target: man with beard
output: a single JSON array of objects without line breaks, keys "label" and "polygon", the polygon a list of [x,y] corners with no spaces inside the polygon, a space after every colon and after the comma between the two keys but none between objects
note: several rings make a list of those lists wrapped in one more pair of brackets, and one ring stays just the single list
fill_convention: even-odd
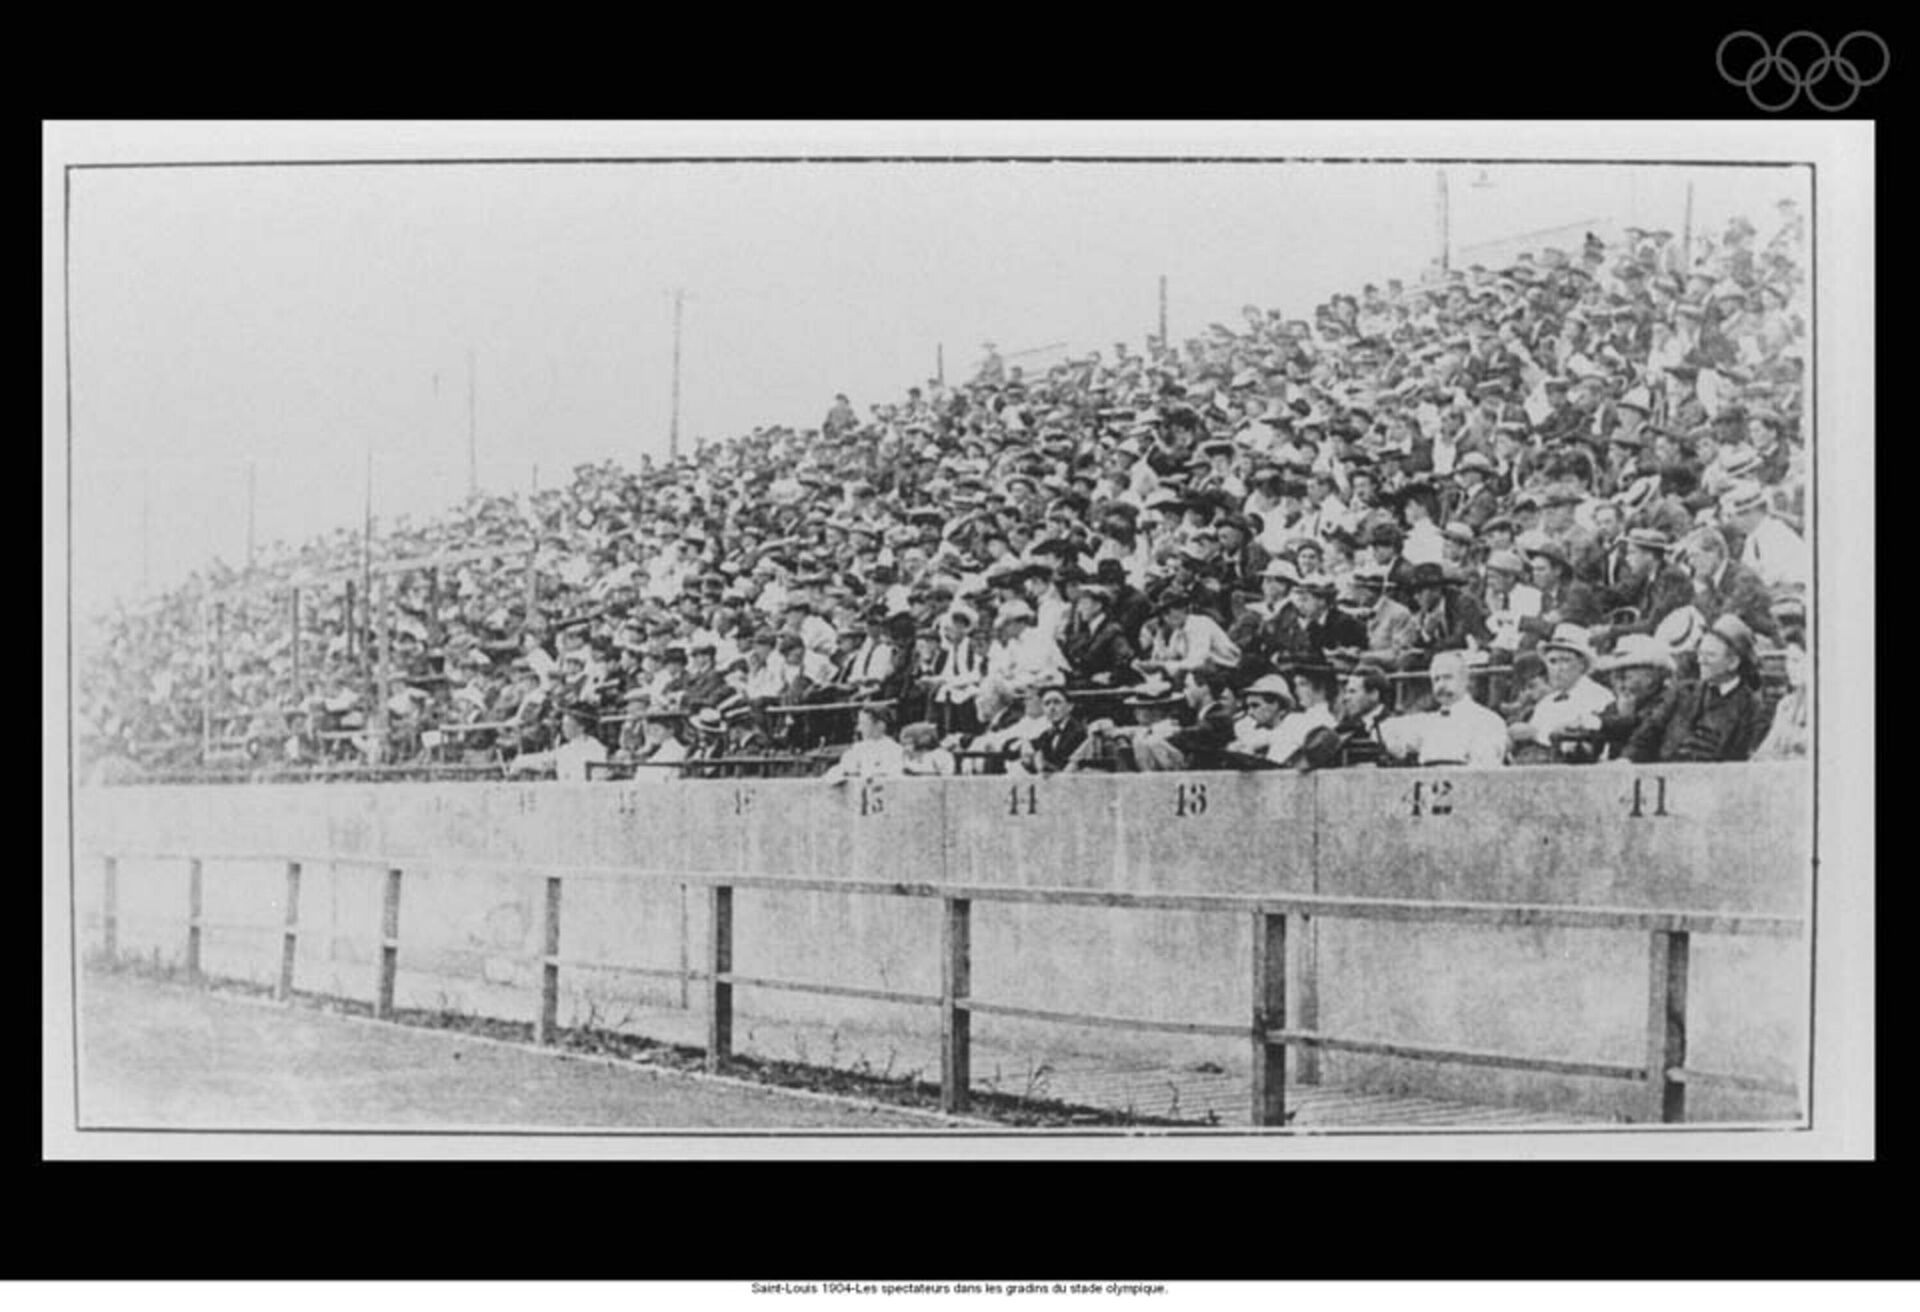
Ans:
[{"label": "man with beard", "polygon": [[1606,760],[1624,760],[1628,744],[1662,705],[1675,664],[1671,651],[1661,642],[1648,634],[1634,633],[1620,636],[1612,655],[1601,660],[1596,669],[1607,676],[1614,695],[1614,704],[1599,713],[1600,733]]}]

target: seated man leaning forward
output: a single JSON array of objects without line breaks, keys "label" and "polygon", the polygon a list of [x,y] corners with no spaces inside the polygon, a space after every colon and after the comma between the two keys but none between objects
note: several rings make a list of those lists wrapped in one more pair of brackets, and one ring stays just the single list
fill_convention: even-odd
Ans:
[{"label": "seated man leaning forward", "polygon": [[1398,758],[1411,758],[1423,765],[1499,766],[1506,762],[1509,739],[1507,725],[1498,713],[1477,703],[1471,695],[1467,665],[1462,652],[1448,650],[1436,654],[1429,667],[1433,696],[1439,708],[1430,712],[1391,718],[1380,722],[1381,738],[1388,754]]},{"label": "seated man leaning forward", "polygon": [[[1589,676],[1595,660],[1586,630],[1575,624],[1560,624],[1540,647],[1546,668],[1548,691],[1526,720],[1512,724],[1508,730],[1515,763],[1543,763],[1592,760],[1597,754],[1601,716],[1613,708],[1614,694]],[[1596,735],[1592,749],[1570,742],[1561,742],[1557,736],[1570,733],[1590,733]]]}]

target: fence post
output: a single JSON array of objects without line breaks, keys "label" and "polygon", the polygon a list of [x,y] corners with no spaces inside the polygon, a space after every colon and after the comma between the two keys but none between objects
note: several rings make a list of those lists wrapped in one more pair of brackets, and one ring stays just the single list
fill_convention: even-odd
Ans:
[{"label": "fence post", "polygon": [[399,938],[399,921],[402,869],[392,866],[386,872],[375,1001],[375,1017],[382,1019],[390,1019],[393,1012]]},{"label": "fence post", "polygon": [[549,1045],[554,1042],[558,1011],[561,896],[561,879],[557,876],[549,876],[546,881],[543,921],[542,974],[541,998],[535,1038],[536,1044]]},{"label": "fence post", "polygon": [[732,987],[725,977],[732,971],[732,888],[716,884],[710,888],[709,941],[709,971],[710,975],[708,1037],[706,1064],[708,1072],[719,1072],[731,1056],[732,1015]]},{"label": "fence post", "polygon": [[965,1004],[970,991],[970,899],[949,897],[944,900],[942,979],[942,1069],[941,1106],[944,1113],[957,1114],[967,1111],[970,1100],[970,1013]]},{"label": "fence post", "polygon": [[1268,1040],[1268,1030],[1287,1027],[1286,992],[1286,915],[1256,912],[1253,918],[1252,1121],[1255,1126],[1283,1126],[1286,1122],[1286,1045]]},{"label": "fence post", "polygon": [[301,863],[297,861],[288,861],[286,869],[285,901],[283,942],[280,973],[275,995],[277,1001],[284,1002],[292,998],[297,949]]},{"label": "fence post", "polygon": [[690,934],[689,925],[688,886],[684,881],[679,884],[679,982],[680,1006],[682,1010],[690,1010]]},{"label": "fence post", "polygon": [[201,974],[201,924],[203,912],[203,864],[200,858],[195,857],[188,860],[188,923],[185,965],[189,979],[199,980]]},{"label": "fence post", "polygon": [[116,856],[109,855],[104,858],[103,901],[103,947],[109,962],[117,958],[117,883],[118,865]]},{"label": "fence post", "polygon": [[1646,1074],[1649,1110],[1665,1123],[1680,1123],[1686,1120],[1686,1086],[1683,1079],[1672,1079],[1668,1073],[1684,1067],[1686,1059],[1686,1018],[1690,939],[1687,932],[1652,931],[1650,947]]},{"label": "fence post", "polygon": [[[1293,996],[1294,1022],[1300,1029],[1315,1031],[1319,1029],[1318,996],[1317,948],[1318,927],[1316,918],[1303,913],[1297,916],[1293,928],[1293,952],[1296,977]],[[1294,1046],[1294,1080],[1303,1085],[1320,1084],[1320,1049],[1308,1043]]]}]

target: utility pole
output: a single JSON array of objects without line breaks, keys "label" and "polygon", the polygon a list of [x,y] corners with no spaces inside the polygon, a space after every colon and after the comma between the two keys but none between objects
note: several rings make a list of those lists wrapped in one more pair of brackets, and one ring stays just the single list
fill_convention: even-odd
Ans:
[{"label": "utility pole", "polygon": [[683,289],[676,288],[674,293],[673,371],[672,376],[670,432],[669,437],[669,460],[677,460],[679,449],[681,335],[682,319]]},{"label": "utility pole", "polygon": [[246,469],[247,495],[247,549],[246,554],[247,570],[250,574],[255,567],[256,557],[256,482],[257,462],[249,459]]},{"label": "utility pole", "polygon": [[1684,275],[1691,275],[1693,268],[1691,252],[1691,242],[1693,219],[1694,183],[1689,181],[1686,194],[1683,228],[1682,261]]},{"label": "utility pole", "polygon": [[468,460],[468,495],[470,499],[477,494],[477,424],[476,391],[477,386],[475,352],[469,347],[469,389],[468,393],[469,409]]},{"label": "utility pole", "polygon": [[[371,441],[366,446],[365,471],[365,497],[364,501],[361,605],[370,628],[373,617],[373,600],[371,580],[371,535],[373,519],[373,455]],[[372,673],[371,666],[372,654],[363,629],[360,634],[360,653],[369,679]],[[356,627],[350,604],[349,629]]]},{"label": "utility pole", "polygon": [[142,594],[151,594],[151,548],[150,531],[152,478],[143,479],[143,489],[141,530]]},{"label": "utility pole", "polygon": [[1437,210],[1439,245],[1438,269],[1443,276],[1450,269],[1450,219],[1448,186],[1445,168],[1437,169]]},{"label": "utility pole", "polygon": [[944,367],[944,343],[937,343],[936,352],[936,379],[943,387],[945,382]]},{"label": "utility pole", "polygon": [[1168,345],[1167,312],[1167,279],[1165,274],[1160,274],[1158,282],[1158,332],[1162,349],[1166,349]]}]

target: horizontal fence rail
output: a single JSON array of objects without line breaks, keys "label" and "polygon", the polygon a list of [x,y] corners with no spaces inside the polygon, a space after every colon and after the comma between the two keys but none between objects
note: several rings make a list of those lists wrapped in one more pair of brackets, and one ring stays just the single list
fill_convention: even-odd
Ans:
[{"label": "horizontal fence rail", "polygon": [[[1287,1053],[1294,1051],[1303,1083],[1318,1077],[1310,1056],[1320,1050],[1632,1082],[1646,1086],[1647,1120],[1684,1123],[1690,1084],[1798,1096],[1796,1083],[1690,1068],[1686,1062],[1690,943],[1694,935],[1799,939],[1806,935],[1803,919],[1781,915],[1293,894],[1169,894],[776,876],[727,872],[645,872],[622,866],[275,853],[118,851],[101,853],[103,947],[110,957],[118,952],[120,864],[127,860],[187,862],[189,878],[185,949],[189,977],[201,977],[201,937],[208,930],[281,933],[284,941],[276,997],[291,998],[300,929],[299,898],[302,869],[318,864],[382,870],[380,920],[374,933],[374,1015],[391,1019],[400,952],[402,895],[406,868],[510,872],[542,881],[539,952],[492,954],[537,968],[541,984],[534,1039],[545,1046],[556,1042],[562,970],[605,971],[705,983],[707,996],[706,1066],[718,1073],[732,1060],[735,988],[764,989],[935,1007],[941,1012],[942,1109],[960,1115],[970,1106],[971,1016],[979,1014],[1072,1026],[1246,1039],[1253,1049],[1250,1108],[1255,1126],[1279,1127],[1287,1124]],[[1310,962],[1290,988],[1289,954],[1308,950],[1307,926],[1316,918],[1518,929],[1548,928],[1646,934],[1650,949],[1645,1062],[1637,1064],[1580,1060],[1325,1033],[1315,1028],[1320,998]],[[1128,1017],[1014,1006],[972,996],[971,910],[974,902],[1245,916],[1253,924],[1252,1006],[1246,1023]],[[735,971],[735,894],[760,890],[939,900],[943,906],[939,995],[743,974]],[[561,954],[563,887],[567,880],[667,880],[708,894],[706,967],[670,969]],[[259,926],[208,922],[200,915],[208,864],[272,863],[285,868],[285,922]]]}]

